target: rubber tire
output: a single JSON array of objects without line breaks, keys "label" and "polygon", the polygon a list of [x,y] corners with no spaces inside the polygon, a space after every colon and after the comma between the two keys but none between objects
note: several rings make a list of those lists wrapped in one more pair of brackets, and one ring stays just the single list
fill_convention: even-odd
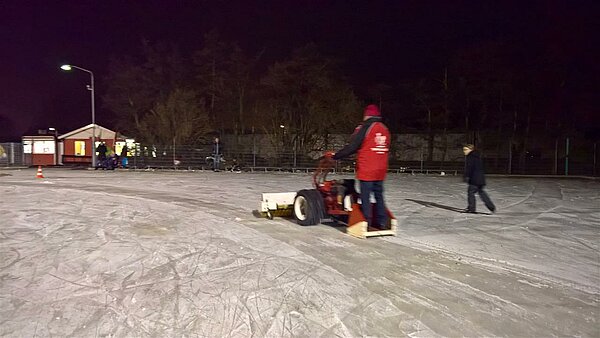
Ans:
[{"label": "rubber tire", "polygon": [[[319,224],[323,216],[324,210],[324,204],[323,199],[321,195],[317,190],[313,189],[306,189],[298,192],[294,201],[293,209],[294,211],[294,218],[296,219],[297,223],[303,226],[314,225]],[[297,210],[302,210],[298,204],[303,202],[307,203],[306,204],[304,210],[304,215],[297,214]]]},{"label": "rubber tire", "polygon": [[312,190],[308,190],[314,195],[313,199],[315,202],[317,210],[317,214],[316,215],[317,217],[316,224],[320,224],[322,219],[327,217],[326,216],[325,203],[323,197],[319,191],[315,189],[310,189]]}]

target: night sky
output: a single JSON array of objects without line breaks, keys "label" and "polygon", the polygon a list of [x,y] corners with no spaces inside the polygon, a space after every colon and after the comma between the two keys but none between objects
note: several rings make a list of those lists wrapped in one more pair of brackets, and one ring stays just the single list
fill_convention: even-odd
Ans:
[{"label": "night sky", "polygon": [[[111,113],[103,109],[101,98],[110,57],[137,53],[143,40],[176,42],[185,53],[201,48],[202,35],[215,27],[225,41],[237,41],[250,54],[265,48],[265,58],[271,62],[289,57],[289,51],[313,41],[324,54],[341,59],[344,71],[353,86],[369,83],[397,83],[403,78],[426,75],[442,69],[448,58],[457,50],[476,43],[499,40],[511,43],[525,55],[534,50],[555,53],[576,65],[585,65],[593,75],[598,57],[598,40],[594,22],[598,22],[598,6],[590,1],[327,1],[35,1],[0,1],[0,141],[18,141],[21,135],[34,132],[39,128],[56,127],[62,134],[91,122],[89,94],[85,87],[90,76],[80,71],[61,72],[60,64],[69,63],[92,70],[96,78],[96,122],[111,128]],[[589,73],[580,67],[578,73]]]}]

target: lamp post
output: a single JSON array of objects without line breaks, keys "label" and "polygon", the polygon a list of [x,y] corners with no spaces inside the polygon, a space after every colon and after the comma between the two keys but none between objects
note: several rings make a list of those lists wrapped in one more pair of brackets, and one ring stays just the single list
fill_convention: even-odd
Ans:
[{"label": "lamp post", "polygon": [[[297,132],[294,136],[293,134],[293,167],[295,168],[297,165],[297,149],[296,145],[297,139]],[[283,131],[283,135],[284,149],[285,147],[286,136],[287,129],[286,131],[286,127],[284,124],[280,124],[280,126],[279,126]]]},{"label": "lamp post", "polygon": [[87,89],[91,91],[91,103],[92,125],[93,132],[92,141],[92,167],[96,168],[96,157],[95,134],[95,118],[94,83],[94,77],[93,72],[84,68],[73,65],[65,64],[60,67],[61,69],[66,71],[70,71],[74,68],[85,72],[90,74],[90,85],[87,86]]},{"label": "lamp post", "polygon": [[52,127],[50,127],[49,126],[48,131],[53,132],[54,142],[54,165],[57,165],[58,163],[58,143],[57,132],[56,128]]}]

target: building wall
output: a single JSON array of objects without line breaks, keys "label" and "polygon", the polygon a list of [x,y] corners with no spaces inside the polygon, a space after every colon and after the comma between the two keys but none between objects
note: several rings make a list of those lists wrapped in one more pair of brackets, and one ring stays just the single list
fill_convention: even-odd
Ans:
[{"label": "building wall", "polygon": [[35,166],[36,165],[54,165],[54,160],[55,158],[54,154],[29,154],[33,156],[31,156],[31,164]]},{"label": "building wall", "polygon": [[23,160],[26,165],[56,165],[56,155],[57,147],[55,138],[52,136],[39,135],[37,136],[22,136],[23,148]]},{"label": "building wall", "polygon": [[[91,140],[79,139],[63,139],[64,148],[64,152],[62,156],[62,161],[64,164],[75,163],[91,163],[92,156],[91,145]],[[85,156],[79,156],[75,155],[75,141],[85,141]]]},{"label": "building wall", "polygon": [[[68,138],[63,140],[64,150],[62,160],[64,164],[75,163],[91,163],[92,159],[92,143],[91,139],[84,139],[76,138],[70,139]],[[85,141],[85,156],[79,156],[75,155],[75,141]],[[114,150],[114,139],[98,139],[97,142],[103,141],[109,149]]]}]

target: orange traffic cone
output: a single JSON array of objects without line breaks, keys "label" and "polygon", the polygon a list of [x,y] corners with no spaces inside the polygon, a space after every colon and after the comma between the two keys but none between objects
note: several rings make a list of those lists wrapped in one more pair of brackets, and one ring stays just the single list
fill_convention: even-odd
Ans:
[{"label": "orange traffic cone", "polygon": [[36,178],[44,178],[42,171],[42,167],[40,166],[38,166],[37,175],[36,173]]}]

